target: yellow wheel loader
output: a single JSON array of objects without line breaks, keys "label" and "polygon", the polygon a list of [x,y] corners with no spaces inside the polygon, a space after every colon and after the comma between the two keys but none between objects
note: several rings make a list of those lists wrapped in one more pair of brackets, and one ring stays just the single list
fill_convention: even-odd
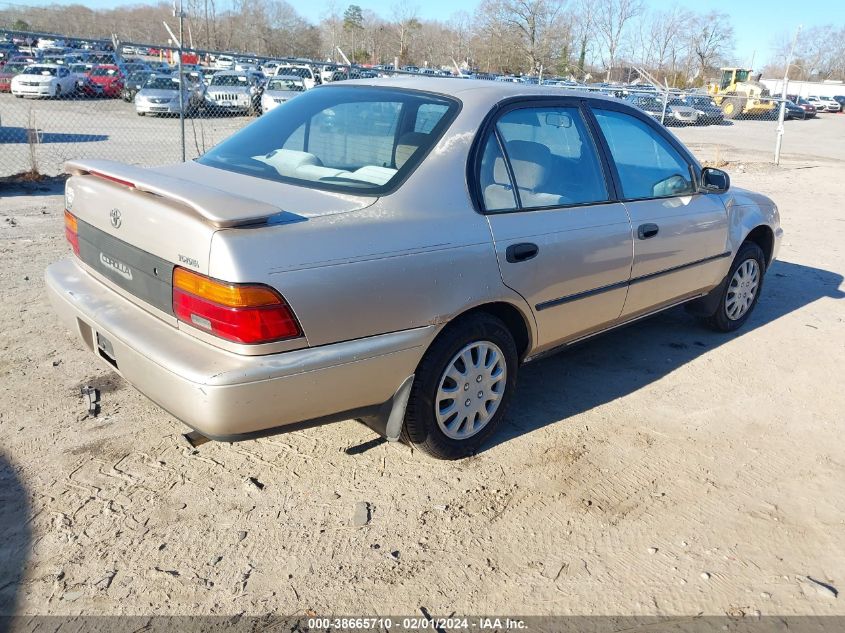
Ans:
[{"label": "yellow wheel loader", "polygon": [[720,83],[711,83],[708,87],[708,91],[716,103],[722,110],[726,119],[735,119],[741,116],[771,116],[777,111],[777,103],[771,99],[768,89],[760,83],[751,79],[752,69],[730,68],[721,68],[722,74]]}]

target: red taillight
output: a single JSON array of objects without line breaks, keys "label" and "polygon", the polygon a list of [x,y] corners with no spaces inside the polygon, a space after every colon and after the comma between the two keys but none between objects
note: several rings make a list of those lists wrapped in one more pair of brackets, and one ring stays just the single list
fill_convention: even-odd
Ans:
[{"label": "red taillight", "polygon": [[269,287],[251,284],[228,284],[178,267],[173,270],[173,311],[178,319],[229,341],[248,344],[264,343],[301,336],[302,332],[292,311],[284,299]]},{"label": "red taillight", "polygon": [[67,241],[69,242],[75,255],[79,256],[80,252],[79,247],[78,224],[77,218],[66,209],[64,213],[65,225],[65,233]]}]

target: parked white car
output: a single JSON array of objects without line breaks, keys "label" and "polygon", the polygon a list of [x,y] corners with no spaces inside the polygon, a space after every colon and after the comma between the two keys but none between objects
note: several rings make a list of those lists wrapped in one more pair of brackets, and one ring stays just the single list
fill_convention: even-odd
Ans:
[{"label": "parked white car", "polygon": [[218,55],[214,62],[214,67],[218,69],[225,70],[229,70],[234,68],[235,62],[233,57],[229,55]]},{"label": "parked white car", "polygon": [[817,112],[839,112],[841,109],[841,105],[835,100],[829,97],[809,96],[808,100],[812,105],[816,107]]},{"label": "parked white car", "polygon": [[72,73],[68,67],[55,64],[33,64],[25,68],[23,72],[12,79],[11,86],[11,91],[13,95],[20,98],[25,96],[57,98],[64,95],[72,94],[76,89],[76,75]]},{"label": "parked white car", "polygon": [[315,72],[310,66],[304,65],[284,65],[276,68],[275,73],[276,76],[296,76],[301,77],[307,90],[313,88],[317,85],[321,85],[323,81],[319,72]]},{"label": "parked white car", "polygon": [[261,98],[261,108],[262,114],[268,112],[277,106],[291,99],[301,93],[305,91],[305,85],[301,77],[290,75],[282,75],[269,78],[266,83]]}]

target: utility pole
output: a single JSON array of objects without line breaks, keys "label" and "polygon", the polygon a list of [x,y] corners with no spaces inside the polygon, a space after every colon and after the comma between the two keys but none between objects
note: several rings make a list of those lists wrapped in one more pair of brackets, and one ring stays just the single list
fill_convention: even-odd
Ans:
[{"label": "utility pole", "polygon": [[775,165],[779,165],[782,143],[782,138],[784,133],[785,103],[787,96],[788,80],[789,70],[791,65],[794,52],[802,26],[798,24],[786,62],[782,91],[781,100],[779,111],[774,161]]}]

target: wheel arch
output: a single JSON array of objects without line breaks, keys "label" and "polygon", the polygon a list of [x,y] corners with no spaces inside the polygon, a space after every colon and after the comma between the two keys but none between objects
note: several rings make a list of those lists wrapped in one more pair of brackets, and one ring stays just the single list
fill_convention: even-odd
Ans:
[{"label": "wheel arch", "polygon": [[534,333],[531,327],[529,317],[521,310],[512,303],[505,301],[492,301],[487,303],[479,304],[456,315],[448,322],[441,332],[456,323],[460,320],[474,314],[485,313],[495,317],[502,321],[513,337],[516,345],[518,357],[521,363],[532,348]]},{"label": "wheel arch", "polygon": [[768,225],[762,224],[757,226],[748,233],[743,241],[750,241],[756,243],[761,249],[765,256],[767,269],[771,264],[773,259],[775,239],[773,230]]}]

